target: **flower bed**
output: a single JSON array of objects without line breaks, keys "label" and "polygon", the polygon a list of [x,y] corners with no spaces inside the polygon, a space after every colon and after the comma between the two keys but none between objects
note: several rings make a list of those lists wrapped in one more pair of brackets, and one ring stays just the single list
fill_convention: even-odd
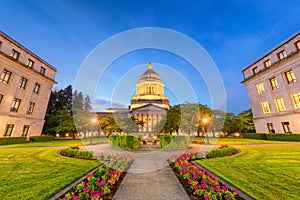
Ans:
[{"label": "flower bed", "polygon": [[108,199],[112,199],[113,196],[125,175],[125,171],[129,168],[133,160],[132,156],[126,155],[120,155],[116,154],[112,155],[102,157],[102,158],[109,159],[107,163],[103,165],[103,167],[98,170],[94,173],[88,175],[85,180],[78,184],[72,188],[65,194],[59,199],[64,200],[73,200],[90,199],[97,200]]},{"label": "flower bed", "polygon": [[235,189],[231,191],[230,189],[218,181],[218,178],[213,176],[207,172],[203,171],[200,167],[196,165],[191,162],[192,159],[197,159],[206,158],[198,153],[192,153],[190,154],[183,154],[178,157],[177,158],[173,156],[170,160],[171,161],[170,165],[178,179],[179,179],[185,189],[190,196],[191,199],[220,200],[238,200],[243,199],[238,195],[238,191]]}]

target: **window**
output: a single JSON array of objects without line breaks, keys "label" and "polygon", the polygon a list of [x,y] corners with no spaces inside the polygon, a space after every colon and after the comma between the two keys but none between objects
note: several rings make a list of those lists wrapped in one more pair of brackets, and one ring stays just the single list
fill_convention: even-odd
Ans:
[{"label": "window", "polygon": [[284,103],[283,98],[277,98],[276,97],[275,102],[277,109],[279,112],[282,111],[286,110],[285,104]]},{"label": "window", "polygon": [[274,77],[270,79],[271,88],[274,90],[275,89],[279,88],[279,86],[276,78]]},{"label": "window", "polygon": [[292,94],[293,102],[294,100],[294,105],[296,109],[299,108],[300,108],[300,93],[295,93],[297,94]]},{"label": "window", "polygon": [[28,115],[32,115],[34,110],[35,104],[34,102],[30,102],[29,105],[27,113]]},{"label": "window", "polygon": [[291,70],[285,73],[285,74],[288,84],[295,82],[296,82],[296,78],[294,72]]},{"label": "window", "polygon": [[284,59],[286,56],[286,54],[284,50],[282,51],[277,54],[279,59],[280,60]]},{"label": "window", "polygon": [[30,59],[28,59],[27,64],[28,67],[32,68],[34,64],[34,63],[35,62]]},{"label": "window", "polygon": [[14,124],[7,124],[4,132],[3,136],[11,136],[12,133],[14,128]]},{"label": "window", "polygon": [[33,91],[34,93],[38,94],[38,93],[40,89],[40,84],[36,83],[35,83]]},{"label": "window", "polygon": [[27,82],[27,79],[23,77],[21,77],[19,84],[19,88],[24,89],[25,90]]},{"label": "window", "polygon": [[28,125],[24,125],[23,128],[22,135],[20,136],[26,137],[28,134],[30,126]]},{"label": "window", "polygon": [[42,67],[40,69],[40,74],[44,74],[43,75],[45,74],[45,69],[46,68]]},{"label": "window", "polygon": [[14,100],[12,104],[11,110],[9,111],[14,112],[18,112],[19,107],[21,102],[21,100],[17,98],[14,98]]},{"label": "window", "polygon": [[269,59],[264,62],[264,66],[267,68],[271,66],[271,63]]},{"label": "window", "polygon": [[252,69],[253,75],[254,75],[258,73],[258,69],[259,68],[255,67]]},{"label": "window", "polygon": [[300,41],[299,41],[295,43],[297,50],[300,50]]},{"label": "window", "polygon": [[282,122],[282,126],[285,133],[291,133],[289,125],[289,122]]},{"label": "window", "polygon": [[263,83],[262,82],[257,84],[256,85],[256,86],[258,94],[261,94],[265,92]]},{"label": "window", "polygon": [[2,42],[0,40],[0,50],[2,46]]},{"label": "window", "polygon": [[264,101],[266,102],[261,102],[262,109],[264,114],[266,114],[271,113],[271,112],[268,101]]},{"label": "window", "polygon": [[273,128],[273,123],[267,123],[267,128],[268,126],[269,133],[275,133],[274,126]]},{"label": "window", "polygon": [[8,84],[9,81],[12,73],[6,70],[4,70],[1,75],[0,80],[0,82],[7,84]]},{"label": "window", "polygon": [[17,51],[13,49],[12,50],[11,57],[17,60],[18,60],[20,53]]},{"label": "window", "polygon": [[1,103],[4,95],[2,94],[0,94],[0,103]]}]

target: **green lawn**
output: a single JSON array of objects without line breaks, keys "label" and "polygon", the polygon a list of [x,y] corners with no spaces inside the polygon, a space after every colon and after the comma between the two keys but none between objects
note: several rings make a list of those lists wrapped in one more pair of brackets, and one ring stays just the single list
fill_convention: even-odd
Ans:
[{"label": "green lawn", "polygon": [[[277,141],[265,140],[253,139],[235,138],[209,138],[210,142],[212,143],[217,142],[217,144],[226,144],[231,145],[248,144],[278,144],[289,143],[293,143],[295,142],[285,141]],[[205,138],[202,138],[196,137],[192,140],[197,141],[205,141]]]},{"label": "green lawn", "polygon": [[[82,160],[64,157],[57,154],[58,148],[19,148],[12,145],[5,146],[0,146],[0,195],[1,199],[9,199],[13,200],[18,199],[46,199],[50,197],[61,189],[85,174],[92,169],[100,164],[98,161]],[[54,141],[61,145],[68,145],[67,141]],[[53,142],[46,142],[44,143],[54,145]],[[79,146],[79,143],[75,144]],[[41,145],[40,143],[35,143]]]},{"label": "green lawn", "polygon": [[235,146],[240,149],[242,153],[232,156],[198,161],[198,163],[217,175],[224,179],[251,196],[256,199],[268,199],[272,200],[276,199],[280,200],[287,199],[300,199],[300,188],[299,190],[300,182],[300,146],[295,145],[291,146],[276,145],[276,146],[242,146]]}]

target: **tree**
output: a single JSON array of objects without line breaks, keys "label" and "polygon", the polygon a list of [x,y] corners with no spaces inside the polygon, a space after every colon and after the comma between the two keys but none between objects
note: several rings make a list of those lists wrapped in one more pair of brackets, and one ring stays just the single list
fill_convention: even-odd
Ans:
[{"label": "tree", "polygon": [[83,99],[83,110],[87,111],[91,111],[92,109],[90,98],[91,97],[87,96]]},{"label": "tree", "polygon": [[236,115],[233,113],[226,113],[226,115],[223,128],[223,132],[228,133],[226,134],[230,134],[234,133],[238,131],[238,125],[236,119]]},{"label": "tree", "polygon": [[199,106],[198,104],[194,104],[186,103],[180,105],[181,111],[181,129],[190,135],[191,133],[196,131],[199,127]]},{"label": "tree", "polygon": [[78,93],[76,89],[73,95],[73,109],[79,109],[83,110],[83,100],[84,98],[82,92],[80,92]]},{"label": "tree", "polygon": [[98,119],[99,123],[100,126],[103,132],[111,134],[111,133],[116,132],[120,132],[121,130],[117,124],[112,114],[110,115],[109,115],[101,117]]},{"label": "tree", "polygon": [[174,132],[178,133],[180,125],[180,106],[178,105],[174,105],[176,106],[171,106],[169,110],[168,110],[166,114],[160,122],[154,127],[154,131],[157,132],[169,133],[170,135]]},{"label": "tree", "polygon": [[240,134],[241,133],[255,133],[255,129],[254,125],[252,112],[250,108],[249,110],[244,111],[240,113],[239,114],[236,118]]}]

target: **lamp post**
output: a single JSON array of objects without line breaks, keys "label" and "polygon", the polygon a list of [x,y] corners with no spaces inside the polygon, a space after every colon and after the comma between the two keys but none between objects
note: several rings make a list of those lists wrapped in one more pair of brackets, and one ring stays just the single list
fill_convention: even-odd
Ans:
[{"label": "lamp post", "polygon": [[95,124],[97,121],[97,119],[96,118],[92,118],[92,123],[93,125],[92,128],[93,126],[92,130],[92,134],[90,138],[90,144],[92,144],[92,141],[93,133],[95,130]]},{"label": "lamp post", "polygon": [[207,144],[209,144],[209,140],[207,131],[206,130],[206,124],[208,123],[208,119],[205,118],[202,120],[203,124],[203,128],[205,135]]}]

